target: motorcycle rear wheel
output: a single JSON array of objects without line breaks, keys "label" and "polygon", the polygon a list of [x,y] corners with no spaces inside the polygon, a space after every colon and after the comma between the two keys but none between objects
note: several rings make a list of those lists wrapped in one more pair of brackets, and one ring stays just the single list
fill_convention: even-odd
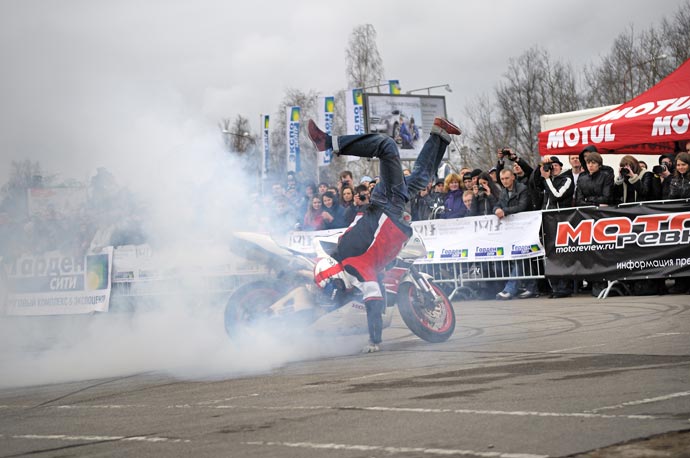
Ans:
[{"label": "motorcycle rear wheel", "polygon": [[276,282],[271,282],[264,280],[260,280],[242,285],[233,292],[227,301],[224,312],[224,324],[226,333],[232,337],[241,329],[255,324],[262,319],[268,318],[271,315],[269,307],[285,294],[279,287],[277,287]]},{"label": "motorcycle rear wheel", "polygon": [[441,300],[438,304],[427,304],[423,295],[411,282],[405,282],[399,285],[398,296],[398,306],[402,319],[411,331],[420,338],[431,343],[439,343],[448,340],[455,330],[456,320],[453,305],[441,288],[433,283],[429,283]]}]

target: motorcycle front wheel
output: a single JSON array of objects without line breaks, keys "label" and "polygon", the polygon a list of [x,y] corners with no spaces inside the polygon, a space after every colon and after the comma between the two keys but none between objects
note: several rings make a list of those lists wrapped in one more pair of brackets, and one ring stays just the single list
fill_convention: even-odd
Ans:
[{"label": "motorcycle front wheel", "polygon": [[248,327],[255,324],[262,319],[270,317],[270,306],[283,296],[284,292],[277,287],[275,282],[260,280],[242,285],[233,292],[227,301],[224,312],[224,324],[226,333],[231,337],[237,334],[240,329]]},{"label": "motorcycle front wheel", "polygon": [[455,313],[451,302],[441,288],[430,281],[430,285],[441,300],[434,303],[421,292],[410,282],[405,282],[399,285],[397,298],[400,314],[407,327],[417,336],[430,343],[439,343],[448,340],[454,331],[456,323]]}]

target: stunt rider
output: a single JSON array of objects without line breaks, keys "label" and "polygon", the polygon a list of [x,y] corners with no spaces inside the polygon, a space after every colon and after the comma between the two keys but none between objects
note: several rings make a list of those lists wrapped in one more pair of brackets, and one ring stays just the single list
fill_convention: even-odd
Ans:
[{"label": "stunt rider", "polygon": [[430,136],[423,146],[410,175],[405,178],[396,142],[392,138],[381,134],[330,136],[319,129],[313,120],[308,121],[308,135],[318,151],[332,150],[336,155],[349,155],[368,158],[377,157],[380,161],[380,179],[372,192],[369,205],[359,212],[354,221],[340,237],[333,258],[326,258],[318,262],[315,269],[315,283],[325,289],[332,282],[357,287],[363,294],[367,317],[369,336],[369,344],[364,348],[364,352],[377,352],[382,339],[383,315],[385,307],[385,297],[379,281],[379,276],[387,265],[394,260],[413,232],[403,214],[410,195],[415,195],[433,179],[448,145],[451,141],[450,135],[461,135],[461,129],[440,116],[434,120]]}]

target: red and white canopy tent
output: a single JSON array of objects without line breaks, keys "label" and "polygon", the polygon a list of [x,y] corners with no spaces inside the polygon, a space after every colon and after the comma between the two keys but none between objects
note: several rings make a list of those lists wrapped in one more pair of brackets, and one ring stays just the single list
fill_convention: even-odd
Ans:
[{"label": "red and white canopy tent", "polygon": [[551,130],[544,131],[539,134],[539,151],[542,156],[579,154],[587,145],[595,145],[600,153],[629,154],[658,154],[673,153],[676,141],[690,140],[690,60],[688,60],[655,86],[637,97],[605,113],[571,125]]}]

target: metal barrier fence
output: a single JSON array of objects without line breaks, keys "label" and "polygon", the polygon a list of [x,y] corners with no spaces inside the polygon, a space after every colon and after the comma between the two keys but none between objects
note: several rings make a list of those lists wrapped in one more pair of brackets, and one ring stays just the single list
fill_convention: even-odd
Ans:
[{"label": "metal barrier fence", "polygon": [[445,290],[451,300],[473,299],[477,297],[481,288],[488,282],[501,282],[501,288],[506,280],[537,280],[545,278],[543,261],[544,256],[531,258],[508,261],[483,261],[435,263],[420,263],[416,265],[419,270],[432,276],[435,282]]}]

